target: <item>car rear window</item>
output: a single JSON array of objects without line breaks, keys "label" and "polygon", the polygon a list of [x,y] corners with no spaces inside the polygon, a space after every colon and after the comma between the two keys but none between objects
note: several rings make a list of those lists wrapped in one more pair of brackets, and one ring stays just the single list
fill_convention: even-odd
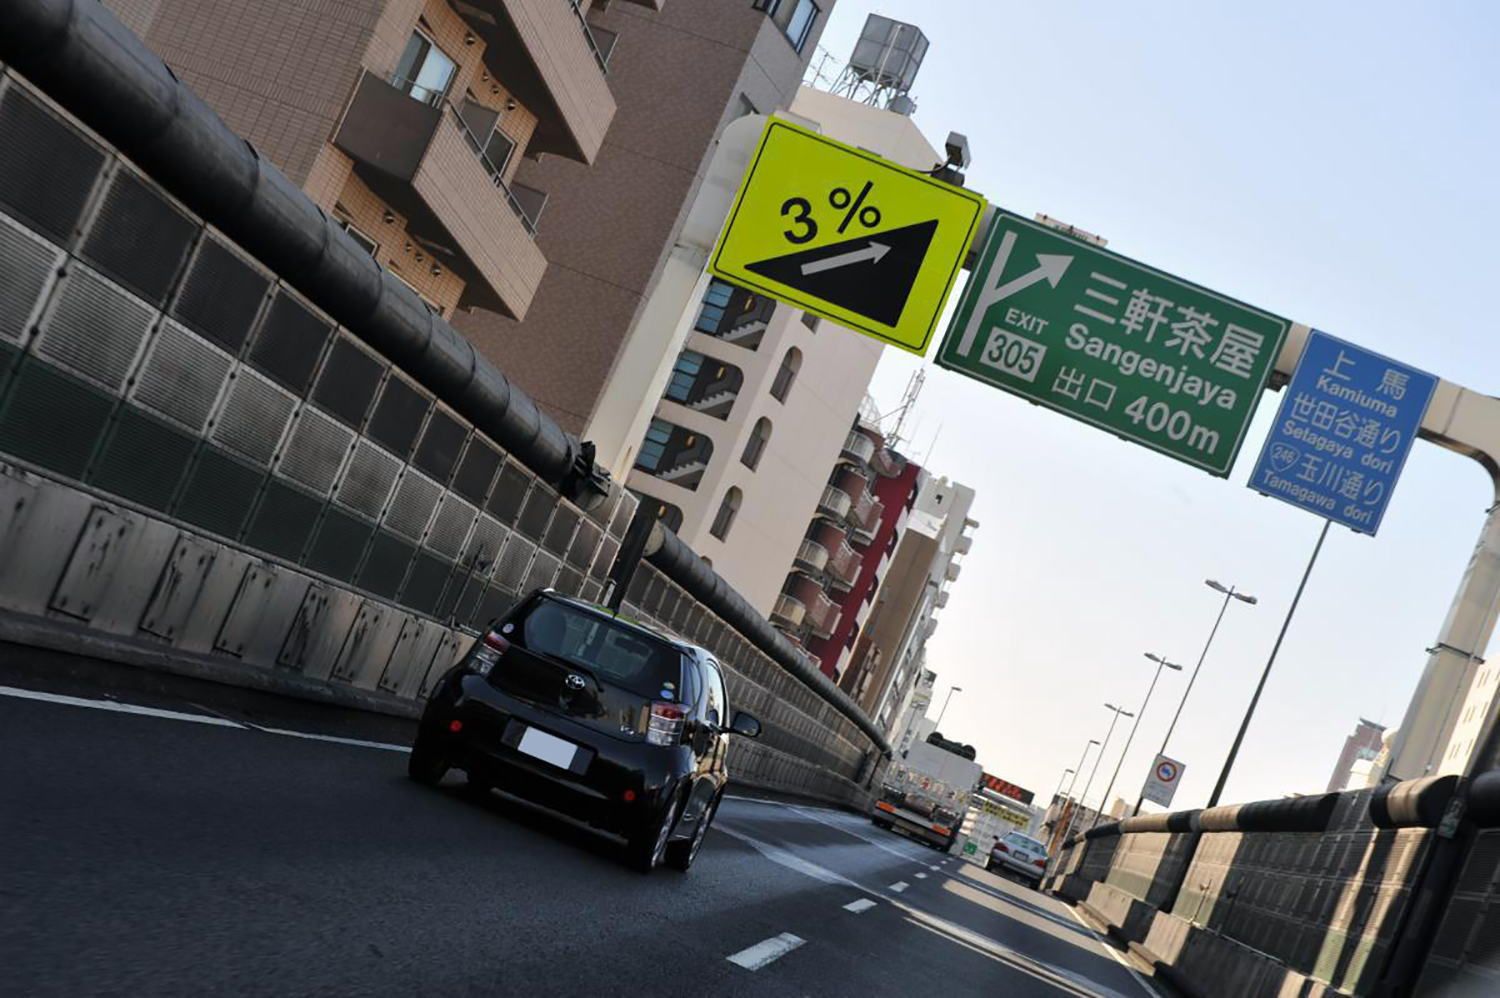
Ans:
[{"label": "car rear window", "polygon": [[1046,850],[1044,845],[1036,840],[1024,835],[1017,833],[1011,833],[1006,836],[1007,843],[1039,853],[1044,853]]},{"label": "car rear window", "polygon": [[600,680],[617,685],[648,699],[681,699],[682,653],[666,642],[654,639],[632,628],[587,614],[543,598],[528,613],[521,625],[523,645],[529,650],[565,661],[588,670]]}]

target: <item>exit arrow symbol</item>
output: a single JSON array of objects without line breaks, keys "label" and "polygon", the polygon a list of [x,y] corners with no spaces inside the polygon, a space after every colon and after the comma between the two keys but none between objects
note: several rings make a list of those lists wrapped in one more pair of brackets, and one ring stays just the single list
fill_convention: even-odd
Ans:
[{"label": "exit arrow symbol", "polygon": [[[1038,267],[1032,271],[996,287],[984,289],[978,297],[959,343],[959,355],[967,357],[989,308],[1000,301],[1045,280],[1055,289],[1073,261],[1074,256],[1037,253]],[[1009,230],[1004,235],[990,271],[997,279],[1002,275],[1016,240],[1016,234]]]},{"label": "exit arrow symbol", "polygon": [[867,261],[878,263],[890,250],[890,246],[873,241],[864,248],[841,254],[821,260],[807,263],[801,265],[801,273],[805,276]]}]

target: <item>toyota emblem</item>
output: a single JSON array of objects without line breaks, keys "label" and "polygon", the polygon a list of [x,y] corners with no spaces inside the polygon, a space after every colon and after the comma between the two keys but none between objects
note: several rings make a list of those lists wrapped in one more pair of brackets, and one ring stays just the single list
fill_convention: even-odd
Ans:
[{"label": "toyota emblem", "polygon": [[576,674],[570,674],[566,677],[565,684],[570,690],[578,691],[584,689],[586,682],[583,676]]}]

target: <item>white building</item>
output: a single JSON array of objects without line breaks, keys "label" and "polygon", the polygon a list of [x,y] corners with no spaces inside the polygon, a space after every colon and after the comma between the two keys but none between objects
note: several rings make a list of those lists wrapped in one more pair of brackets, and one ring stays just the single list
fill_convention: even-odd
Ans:
[{"label": "white building", "polygon": [[[609,418],[641,423],[643,432],[627,480],[629,487],[658,504],[663,520],[759,611],[769,616],[850,430],[884,345],[723,281],[709,280],[700,300],[693,301],[684,338],[666,355],[670,373],[652,382],[666,385],[660,394],[631,400],[636,411],[620,411]],[[914,168],[931,169],[941,158],[908,117],[803,87],[791,111],[830,136]]]}]

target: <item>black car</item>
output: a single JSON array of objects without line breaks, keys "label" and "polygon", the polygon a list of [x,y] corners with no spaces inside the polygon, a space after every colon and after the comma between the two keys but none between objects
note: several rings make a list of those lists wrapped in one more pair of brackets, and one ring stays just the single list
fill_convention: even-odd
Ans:
[{"label": "black car", "polygon": [[760,722],[743,712],[730,714],[721,667],[710,652],[595,605],[538,590],[488,627],[460,662],[433,687],[408,759],[411,779],[434,786],[451,767],[463,770],[476,790],[497,787],[625,837],[630,864],[646,873],[662,862],[682,871],[692,866],[725,789],[728,734],[759,735]]}]

